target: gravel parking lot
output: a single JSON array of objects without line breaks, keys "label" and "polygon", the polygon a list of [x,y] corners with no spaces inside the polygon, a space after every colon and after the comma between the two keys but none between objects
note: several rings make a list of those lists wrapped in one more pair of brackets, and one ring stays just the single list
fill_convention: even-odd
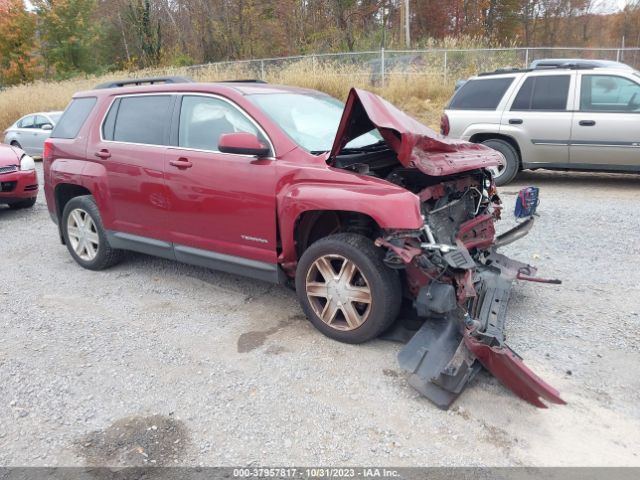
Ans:
[{"label": "gravel parking lot", "polygon": [[507,210],[501,231],[513,224],[511,213],[519,187],[532,184],[541,187],[540,217],[530,236],[509,247],[507,253],[538,265],[542,276],[562,278],[563,286],[518,283],[513,292],[507,329],[509,343],[535,371],[561,391],[568,405],[539,410],[520,400],[485,372],[478,376],[448,413],[439,410],[411,389],[396,362],[399,345],[379,340],[360,346],[343,345],[321,336],[303,317],[293,292],[281,287],[136,254],[111,270],[96,273],[79,268],[58,240],[56,227],[50,222],[42,192],[33,210],[12,211],[0,206],[0,465],[371,465],[408,466],[435,465],[640,465],[640,176],[539,172],[527,173],[501,191]]}]

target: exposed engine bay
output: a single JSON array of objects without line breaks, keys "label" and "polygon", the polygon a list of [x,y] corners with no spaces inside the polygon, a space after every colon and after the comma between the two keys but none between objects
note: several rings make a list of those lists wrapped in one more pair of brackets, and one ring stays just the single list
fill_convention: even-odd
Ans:
[{"label": "exposed engine bay", "polygon": [[398,356],[401,367],[411,373],[410,384],[439,407],[445,409],[451,405],[483,365],[520,397],[537,407],[546,408],[542,399],[552,403],[564,404],[557,391],[527,368],[520,357],[505,344],[504,327],[508,300],[513,281],[517,279],[548,283],[561,283],[536,277],[536,268],[496,253],[499,247],[508,244],[527,234],[534,222],[533,215],[514,228],[496,238],[494,222],[500,219],[503,207],[490,173],[482,168],[440,177],[430,176],[415,168],[400,166],[395,153],[383,141],[362,151],[342,150],[334,165],[360,174],[375,176],[402,187],[419,196],[424,225],[419,231],[388,231],[376,241],[376,245],[387,249],[384,261],[388,267],[402,271],[406,295],[413,306],[413,313],[419,321],[411,331],[400,320],[394,330],[385,337],[408,343]]}]

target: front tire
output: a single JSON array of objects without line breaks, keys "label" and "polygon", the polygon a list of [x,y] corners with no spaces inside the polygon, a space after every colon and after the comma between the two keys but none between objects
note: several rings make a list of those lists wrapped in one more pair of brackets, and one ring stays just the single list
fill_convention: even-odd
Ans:
[{"label": "front tire", "polygon": [[384,265],[382,259],[383,251],[375,246],[371,240],[361,235],[349,233],[342,233],[325,237],[313,243],[303,254],[296,268],[296,289],[299,301],[307,317],[315,327],[327,336],[338,341],[355,344],[365,342],[376,337],[389,327],[397,317],[401,304],[401,288],[398,274]]},{"label": "front tire", "polygon": [[11,142],[10,145],[15,147],[18,148],[22,149],[22,148],[19,142],[14,140],[14,141]]},{"label": "front tire", "polygon": [[498,168],[493,171],[494,175],[494,179],[497,186],[502,186],[511,182],[517,175],[520,169],[520,160],[518,152],[516,150],[511,144],[504,140],[498,139],[490,139],[481,143],[499,152],[504,156],[506,162],[503,168]]},{"label": "front tire", "polygon": [[76,262],[83,267],[90,270],[101,270],[111,267],[120,261],[122,254],[120,250],[113,249],[109,244],[101,219],[99,211],[92,195],[73,197],[65,206],[62,217],[62,233],[69,252]]}]

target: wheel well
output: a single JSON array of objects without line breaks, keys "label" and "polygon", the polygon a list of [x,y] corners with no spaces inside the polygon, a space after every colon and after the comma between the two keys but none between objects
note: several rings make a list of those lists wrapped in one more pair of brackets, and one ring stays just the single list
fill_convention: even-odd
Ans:
[{"label": "wheel well", "polygon": [[469,140],[474,143],[480,143],[492,139],[497,139],[505,141],[511,145],[517,151],[520,169],[522,169],[522,154],[519,146],[516,140],[511,137],[507,135],[500,134],[494,133],[480,133],[473,135]]},{"label": "wheel well", "polygon": [[361,234],[369,238],[373,238],[378,232],[380,228],[373,218],[363,213],[350,211],[322,210],[315,210],[302,213],[297,220],[294,235],[296,246],[297,257],[300,258],[302,254],[311,244],[320,239],[329,235],[346,232]]},{"label": "wheel well", "polygon": [[58,184],[55,189],[56,211],[58,219],[61,219],[66,204],[73,198],[78,196],[89,195],[92,193],[84,187],[72,184]]}]

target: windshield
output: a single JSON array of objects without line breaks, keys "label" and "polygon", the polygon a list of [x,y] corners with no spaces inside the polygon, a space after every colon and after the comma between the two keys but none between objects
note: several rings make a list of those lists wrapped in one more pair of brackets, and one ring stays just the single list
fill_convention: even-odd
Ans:
[{"label": "windshield", "polygon": [[[303,148],[313,153],[319,153],[329,151],[332,147],[342,114],[345,105],[335,98],[321,94],[285,93],[275,94],[255,94],[247,97],[283,129],[288,136]],[[347,144],[345,148],[356,148],[380,142],[381,137],[375,129],[354,139]]]},{"label": "windshield", "polygon": [[62,115],[62,113],[54,113],[48,115],[51,120],[55,123],[57,123]]}]

